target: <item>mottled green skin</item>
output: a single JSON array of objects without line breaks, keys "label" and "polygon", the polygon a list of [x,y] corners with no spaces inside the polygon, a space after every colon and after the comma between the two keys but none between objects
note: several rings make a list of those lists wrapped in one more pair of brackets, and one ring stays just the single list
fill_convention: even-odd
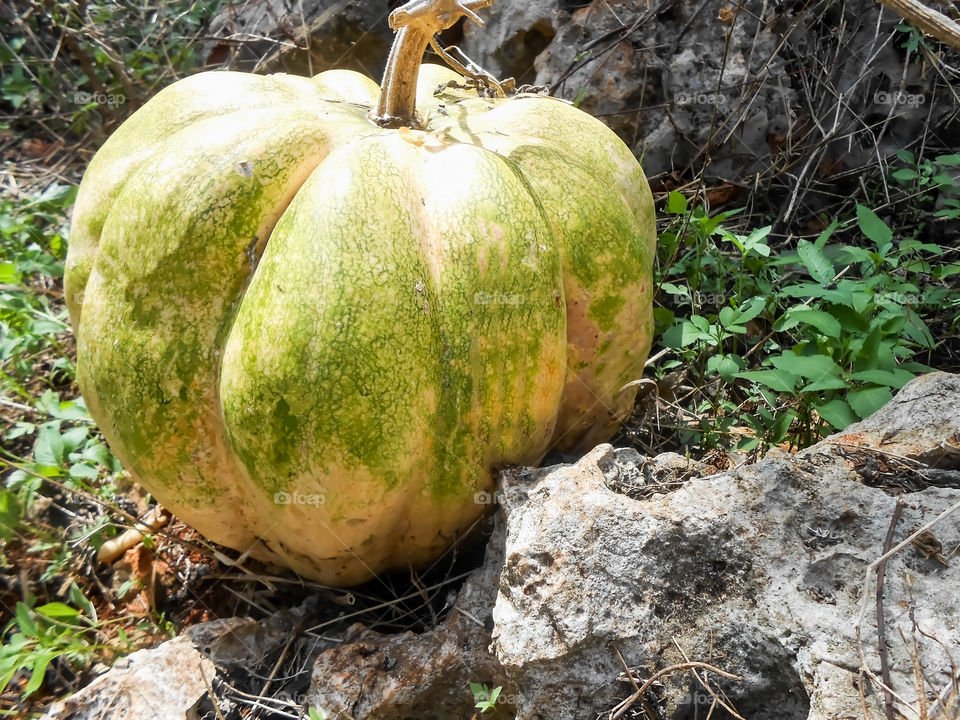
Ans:
[{"label": "mottled green skin", "polygon": [[527,98],[494,103],[458,91],[434,99],[428,90],[454,76],[439,68],[425,68],[420,85],[431,134],[378,129],[365,115],[377,98],[375,83],[342,70],[307,79],[214,72],[193,76],[166,89],[126,122],[95,157],[80,187],[66,281],[78,343],[78,377],[92,413],[126,468],[160,500],[211,539],[332,584],[354,584],[384,570],[428,563],[485,511],[474,495],[492,489],[491,469],[501,463],[535,463],[552,444],[565,448],[607,436],[634,394],[621,386],[641,374],[650,343],[650,269],[654,235],[652,200],[639,166],[622,143],[599,122],[556,100]]}]

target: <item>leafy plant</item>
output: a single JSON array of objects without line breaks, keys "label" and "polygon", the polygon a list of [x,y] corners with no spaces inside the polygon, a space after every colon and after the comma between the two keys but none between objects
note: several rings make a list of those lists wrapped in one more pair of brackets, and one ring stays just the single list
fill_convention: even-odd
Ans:
[{"label": "leafy plant", "polygon": [[50,602],[33,608],[29,602],[17,601],[13,618],[4,629],[4,643],[0,649],[0,691],[5,690],[19,671],[29,672],[29,678],[20,693],[26,699],[41,687],[48,668],[55,659],[75,668],[82,668],[98,653],[106,649],[115,649],[96,642],[95,633],[98,623],[95,608],[74,582],[69,589],[70,605],[60,602]]},{"label": "leafy plant", "polygon": [[171,2],[143,2],[100,0],[60,0],[45,4],[43,13],[30,4],[14,5],[6,11],[4,40],[0,41],[0,108],[9,111],[14,123],[33,134],[47,133],[53,141],[59,133],[81,134],[89,130],[103,131],[107,125],[115,124],[162,87],[202,64],[200,36],[204,26],[222,4],[221,0],[175,0]]},{"label": "leafy plant", "polygon": [[[737,426],[751,430],[736,444],[741,451],[782,442],[792,431],[800,444],[812,442],[829,429],[840,429],[872,413],[892,397],[892,392],[928,368],[917,359],[937,346],[924,318],[958,300],[943,280],[958,273],[955,264],[945,262],[946,251],[938,245],[909,238],[896,241],[890,227],[870,208],[857,204],[855,217],[843,223],[832,221],[815,240],[798,239],[795,249],[777,251],[768,244],[769,226],[741,236],[721,226],[734,212],[708,217],[699,207],[690,210],[680,194],[670,193],[666,210],[677,219],[662,236],[661,303],[655,314],[663,334],[662,344],[678,356],[660,365],[661,372],[685,366],[699,371],[698,384],[714,389],[693,413],[710,416],[685,434],[710,447]],[[842,229],[854,236],[855,243],[837,241]],[[937,186],[947,185],[942,176]]]},{"label": "leafy plant", "polygon": [[470,683],[470,688],[475,700],[475,707],[484,713],[490,710],[496,710],[495,706],[502,691],[502,686],[498,686],[490,690],[486,684],[474,683]]}]

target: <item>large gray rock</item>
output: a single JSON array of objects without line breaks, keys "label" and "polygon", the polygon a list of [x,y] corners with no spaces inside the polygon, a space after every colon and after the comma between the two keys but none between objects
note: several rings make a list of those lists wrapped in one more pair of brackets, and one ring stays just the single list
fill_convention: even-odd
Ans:
[{"label": "large gray rock", "polygon": [[[880,556],[905,474],[922,486],[924,469],[866,442],[868,427],[877,440],[898,429],[911,443],[910,457],[927,457],[960,433],[960,377],[936,373],[908,384],[894,402],[837,442],[831,438],[797,455],[772,454],[759,463],[711,478],[692,480],[677,491],[632,499],[612,491],[604,471],[618,451],[601,445],[575,465],[520,474],[504,473],[507,520],[505,563],[494,613],[494,648],[517,698],[518,718],[592,718],[615,707],[633,688],[615,680],[624,669],[617,651],[643,681],[654,672],[685,660],[704,661],[742,677],[739,681],[708,677],[740,714],[752,720],[806,718],[822,720],[861,716],[858,682],[861,646],[870,671],[879,673],[874,574],[865,584],[867,568]],[[931,530],[943,548],[908,545],[886,563],[883,608],[892,685],[899,699],[917,706],[913,655],[925,678],[924,694],[938,692],[950,685],[950,651],[960,646],[960,562],[946,558],[960,542],[960,511],[946,517]],[[953,472],[952,487],[929,486],[907,494],[892,540],[896,542],[960,501],[960,473]],[[665,677],[664,711],[670,719],[704,716],[713,699],[688,672]],[[866,459],[879,456],[889,475],[878,488],[865,485],[860,475]],[[881,714],[876,686],[865,688],[867,704]],[[959,464],[938,452],[942,470]],[[866,609],[858,645],[856,630],[862,606]]]},{"label": "large gray rock", "polygon": [[308,76],[332,68],[346,68],[361,72],[379,81],[393,36],[387,23],[388,3],[362,0],[252,0],[241,4],[225,6],[211,24],[211,35],[220,39],[212,42],[208,50],[209,59],[231,69],[264,72],[284,72]]}]

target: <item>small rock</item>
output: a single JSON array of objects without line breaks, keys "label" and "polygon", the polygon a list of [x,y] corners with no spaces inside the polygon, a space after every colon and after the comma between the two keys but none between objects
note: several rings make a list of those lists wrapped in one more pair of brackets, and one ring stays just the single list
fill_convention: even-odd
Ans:
[{"label": "small rock", "polygon": [[138,651],[120,660],[106,673],[72,696],[51,706],[41,720],[193,720],[199,720],[195,707],[207,692],[203,677],[212,682],[215,670],[213,663],[203,657],[187,637],[179,637],[151,649]]}]

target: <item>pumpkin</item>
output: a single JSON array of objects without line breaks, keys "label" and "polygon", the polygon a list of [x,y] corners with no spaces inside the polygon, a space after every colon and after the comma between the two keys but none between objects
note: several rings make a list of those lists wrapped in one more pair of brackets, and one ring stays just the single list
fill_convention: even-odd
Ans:
[{"label": "pumpkin", "polygon": [[211,540],[332,585],[353,585],[389,569],[424,566],[464,535],[485,511],[497,465],[538,462],[550,448],[570,449],[608,439],[630,407],[652,338],[651,267],[655,236],[653,200],[641,168],[626,146],[602,123],[566,103],[546,96],[488,98],[462,86],[464,78],[450,69],[419,63],[432,34],[490,0],[461,5],[451,0],[416,0],[390,17],[400,27],[382,92],[372,79],[337,69],[310,78],[209,71],[178,81],[157,94],[116,131],[93,158],[82,181],[75,207],[66,278],[67,297],[78,344],[78,380],[92,415],[127,471],[162,503]]}]

